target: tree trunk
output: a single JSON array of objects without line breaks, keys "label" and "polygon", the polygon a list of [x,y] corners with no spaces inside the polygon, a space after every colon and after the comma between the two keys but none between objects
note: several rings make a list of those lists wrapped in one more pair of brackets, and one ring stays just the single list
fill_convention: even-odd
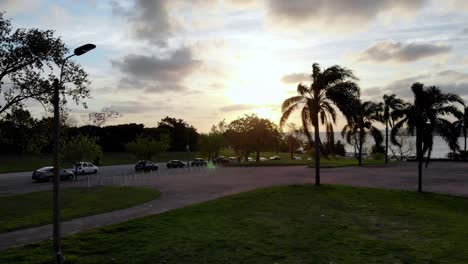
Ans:
[{"label": "tree trunk", "polygon": [[358,157],[358,166],[362,166],[362,153],[363,141],[362,128],[359,133],[359,140]]},{"label": "tree trunk", "polygon": [[290,145],[290,157],[292,161],[293,159],[293,155],[294,153],[292,145]]},{"label": "tree trunk", "polygon": [[385,157],[385,164],[388,164],[388,150],[389,146],[388,141],[388,120],[385,122],[386,126],[386,132],[385,130],[386,136],[386,140],[385,138],[386,142]]},{"label": "tree trunk", "polygon": [[464,137],[464,148],[465,154],[466,156],[467,146],[467,136],[466,129],[467,128],[463,127]]},{"label": "tree trunk", "polygon": [[422,147],[422,143],[421,132],[422,132],[420,127],[416,127],[416,142],[418,166],[418,192],[422,192],[422,168],[423,162]]},{"label": "tree trunk", "polygon": [[314,130],[315,136],[315,183],[316,185],[320,185],[320,146],[319,127],[318,116],[316,116],[315,119],[316,123],[315,124],[315,132]]},{"label": "tree trunk", "polygon": [[260,151],[257,151],[256,154],[256,162],[259,162],[260,160]]}]

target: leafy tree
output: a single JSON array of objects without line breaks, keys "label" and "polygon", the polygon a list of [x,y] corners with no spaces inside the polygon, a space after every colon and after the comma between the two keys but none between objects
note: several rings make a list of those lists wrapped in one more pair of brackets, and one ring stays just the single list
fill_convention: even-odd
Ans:
[{"label": "leafy tree", "polygon": [[108,107],[104,107],[101,112],[92,112],[88,114],[88,122],[93,125],[98,127],[102,127],[105,124],[111,120],[122,116],[119,112],[112,110]]},{"label": "leafy tree", "polygon": [[346,151],[345,146],[339,139],[335,144],[335,154],[338,155],[343,156],[343,158],[346,154]]},{"label": "leafy tree", "polygon": [[165,118],[161,120],[158,124],[158,128],[165,131],[169,134],[170,138],[170,146],[169,150],[174,151],[185,151],[188,144],[193,151],[197,145],[198,135],[196,129],[192,126],[188,124],[183,120],[169,117],[165,117]]},{"label": "leafy tree", "polygon": [[[303,129],[311,146],[315,141],[315,170],[316,184],[320,184],[320,147],[319,124],[326,125],[336,122],[336,111],[333,106],[337,106],[340,111],[344,113],[348,113],[353,110],[348,107],[359,97],[359,88],[354,81],[357,80],[352,71],[339,66],[333,66],[323,70],[320,68],[319,64],[315,63],[312,66],[312,84],[308,87],[302,84],[298,84],[297,91],[299,95],[291,97],[285,100],[282,105],[282,116],[280,122],[280,127],[283,126],[293,112],[300,109]],[[313,140],[309,128],[311,124],[314,128],[315,140]]]},{"label": "leafy tree", "polygon": [[224,135],[225,129],[225,122],[224,120],[215,125],[213,125],[210,132],[207,134],[201,134],[199,140],[199,147],[200,151],[208,156],[208,160],[212,160],[218,156],[221,149],[226,146],[227,143]]},{"label": "leafy tree", "polygon": [[462,135],[464,139],[464,149],[462,157],[466,158],[467,152],[467,136],[468,118],[468,107],[465,107],[464,109],[463,116],[453,123],[458,132],[458,135]]},{"label": "leafy tree", "polygon": [[362,159],[363,145],[365,141],[367,132],[370,132],[374,139],[376,146],[380,146],[383,140],[380,130],[374,126],[373,122],[380,122],[381,120],[382,104],[376,104],[370,101],[362,102],[359,100],[352,105],[353,110],[348,114],[346,116],[347,120],[347,124],[343,128],[342,132],[342,136],[346,139],[348,143],[352,144],[353,136],[357,136],[358,140],[358,162],[359,166],[362,166]]},{"label": "leafy tree", "polygon": [[150,160],[157,154],[166,151],[169,147],[169,140],[167,136],[162,136],[160,140],[156,140],[148,138],[140,137],[131,142],[127,144],[127,148],[129,152],[133,153],[138,159]]},{"label": "leafy tree", "polygon": [[389,95],[385,94],[383,97],[383,102],[384,106],[383,113],[383,121],[385,124],[385,162],[387,165],[388,161],[389,139],[389,127],[392,128],[394,124],[401,116],[396,115],[401,112],[402,108],[406,107],[406,103],[401,99],[397,98],[395,94]]},{"label": "leafy tree", "polygon": [[76,137],[72,138],[64,143],[61,147],[61,157],[63,161],[71,163],[90,160],[89,161],[101,158],[102,156],[102,151],[100,146],[96,144],[96,141],[92,138],[81,135]]},{"label": "leafy tree", "polygon": [[274,123],[267,119],[260,118],[255,115],[245,115],[244,117],[236,119],[229,124],[226,133],[226,137],[229,143],[239,156],[243,156],[246,160],[252,152],[256,153],[256,161],[260,162],[260,152],[264,151],[273,150],[276,148],[279,142],[280,136],[278,129]]},{"label": "leafy tree", "polygon": [[435,86],[426,87],[421,83],[414,83],[411,87],[414,97],[414,103],[404,108],[400,113],[403,117],[400,121],[395,124],[391,132],[391,139],[393,144],[399,145],[397,138],[398,132],[406,125],[407,130],[410,135],[416,134],[416,154],[418,162],[418,191],[422,193],[422,167],[424,156],[427,152],[426,163],[426,167],[430,159],[433,145],[433,135],[436,133],[442,137],[447,143],[451,149],[458,149],[458,134],[456,128],[451,122],[444,118],[453,116],[459,119],[463,118],[463,114],[454,104],[464,105],[463,100],[457,95],[450,93],[445,93]]},{"label": "leafy tree", "polygon": [[286,144],[288,147],[288,151],[290,154],[290,158],[293,159],[294,157],[294,153],[297,149],[301,147],[303,142],[301,138],[302,133],[301,129],[297,128],[292,122],[291,124],[288,124],[289,130],[289,132],[284,134],[283,139],[283,140]]},{"label": "leafy tree", "polygon": [[[45,106],[50,106],[53,88],[52,86],[53,80],[57,78],[53,73],[54,65],[61,65],[65,55],[69,53],[69,49],[65,45],[60,38],[54,37],[53,30],[25,29],[21,28],[14,30],[11,25],[11,21],[5,18],[4,13],[0,13],[0,106],[0,116],[10,108],[20,106],[28,99],[33,99],[37,100]],[[72,60],[68,60],[64,67],[62,94],[64,95],[61,101],[64,105],[67,98],[72,98],[75,103],[79,103],[84,99],[89,97],[89,91],[88,86],[90,83],[87,77],[87,73],[83,70],[81,66]]]}]

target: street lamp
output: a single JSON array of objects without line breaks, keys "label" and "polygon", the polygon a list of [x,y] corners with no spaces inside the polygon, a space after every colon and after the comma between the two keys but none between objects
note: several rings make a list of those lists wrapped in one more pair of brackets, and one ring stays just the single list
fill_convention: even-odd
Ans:
[{"label": "street lamp", "polygon": [[54,140],[53,159],[54,166],[53,189],[53,229],[54,251],[55,256],[54,257],[56,264],[61,264],[62,262],[61,243],[60,238],[61,238],[60,215],[60,197],[59,193],[60,187],[59,164],[59,137],[60,133],[59,98],[59,89],[62,85],[63,69],[65,64],[67,60],[74,56],[78,56],[82,55],[96,47],[94,44],[86,44],[75,49],[73,54],[66,57],[63,61],[61,65],[60,74],[60,79],[55,79],[53,83],[54,91],[53,97],[54,117],[54,123],[53,136]]}]

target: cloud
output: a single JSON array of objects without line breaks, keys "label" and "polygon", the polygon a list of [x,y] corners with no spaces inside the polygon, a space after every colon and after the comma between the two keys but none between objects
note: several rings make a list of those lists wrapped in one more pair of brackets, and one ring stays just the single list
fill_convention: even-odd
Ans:
[{"label": "cloud", "polygon": [[164,0],[135,0],[133,6],[127,7],[122,6],[120,2],[114,1],[112,2],[112,6],[114,14],[127,20],[129,24],[132,35],[138,39],[146,40],[156,45],[165,46],[167,43],[167,39],[172,33],[173,26],[170,22],[170,19],[168,11],[168,1]]},{"label": "cloud", "polygon": [[410,88],[413,83],[418,82],[424,83],[427,86],[435,85],[445,92],[455,93],[461,96],[468,96],[468,74],[452,70],[446,70],[444,71],[437,72],[430,74],[423,74],[397,80],[394,81],[382,87],[374,87],[366,89],[363,89],[361,95],[368,100],[372,100],[381,101],[383,94],[390,94],[394,93],[398,96],[407,100],[412,100],[413,96]]},{"label": "cloud", "polygon": [[187,90],[182,84],[183,80],[197,69],[201,64],[201,62],[192,58],[191,50],[187,48],[181,48],[165,58],[158,57],[150,55],[146,55],[130,54],[119,60],[115,60],[111,61],[112,66],[120,70],[125,76],[120,81],[121,88],[130,89],[144,89],[148,92],[181,91]]},{"label": "cloud", "polygon": [[365,28],[365,26],[382,14],[398,12],[399,18],[404,15],[414,15],[414,13],[423,7],[427,0],[380,0],[376,1],[362,0],[297,0],[293,1],[275,0],[270,0],[267,2],[269,18],[275,23],[284,24],[295,27],[302,25],[312,26],[320,30],[327,31],[335,29],[352,29],[357,30]]},{"label": "cloud", "polygon": [[295,84],[310,80],[310,76],[308,74],[298,73],[293,73],[283,76],[281,79],[281,81],[286,84]]},{"label": "cloud", "polygon": [[121,113],[131,114],[146,113],[152,113],[164,110],[165,111],[171,109],[171,106],[167,104],[163,101],[153,102],[148,103],[140,100],[129,100],[125,101],[117,101],[112,103],[109,107],[114,111]]},{"label": "cloud", "polygon": [[245,110],[249,110],[255,108],[255,106],[254,105],[240,104],[235,104],[226,106],[220,108],[220,111],[225,112],[241,111]]},{"label": "cloud", "polygon": [[468,28],[464,28],[461,33],[463,35],[468,35]]},{"label": "cloud", "polygon": [[359,60],[364,61],[386,62],[391,61],[401,63],[405,63],[415,61],[426,58],[446,54],[451,51],[451,46],[429,44],[425,43],[415,43],[403,44],[399,42],[382,41],[384,42],[379,42],[373,45],[360,53]]}]

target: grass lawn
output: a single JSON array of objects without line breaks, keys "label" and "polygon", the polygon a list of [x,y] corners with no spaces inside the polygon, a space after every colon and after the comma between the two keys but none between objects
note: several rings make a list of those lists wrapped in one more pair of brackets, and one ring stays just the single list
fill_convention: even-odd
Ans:
[{"label": "grass lawn", "polygon": [[[270,160],[258,162],[252,162],[230,163],[225,166],[232,167],[258,167],[291,166],[303,166],[307,165],[310,167],[314,167],[314,160],[307,160],[307,156],[301,160],[290,160],[289,155],[287,158],[283,158],[280,160]],[[352,166],[358,166],[358,160],[353,158],[331,158],[327,159],[323,158],[321,160],[321,168],[330,168]],[[375,165],[384,164],[384,160],[363,159],[363,165]]]},{"label": "grass lawn", "polygon": [[[299,186],[277,187],[240,194],[168,212],[69,236],[63,241],[63,252],[69,263],[263,263],[451,263],[468,263],[468,199],[432,194],[420,194],[412,192],[324,185],[320,187]],[[0,263],[51,263],[52,243],[46,242],[3,251],[0,255]]]},{"label": "grass lawn", "polygon": [[[61,196],[62,220],[67,220],[101,213],[129,207],[153,200],[159,196],[160,192],[154,189],[135,187],[108,187],[78,188],[65,188],[61,190]],[[0,233],[28,227],[37,226],[52,223],[52,191],[45,191],[7,196],[0,196]]]}]

